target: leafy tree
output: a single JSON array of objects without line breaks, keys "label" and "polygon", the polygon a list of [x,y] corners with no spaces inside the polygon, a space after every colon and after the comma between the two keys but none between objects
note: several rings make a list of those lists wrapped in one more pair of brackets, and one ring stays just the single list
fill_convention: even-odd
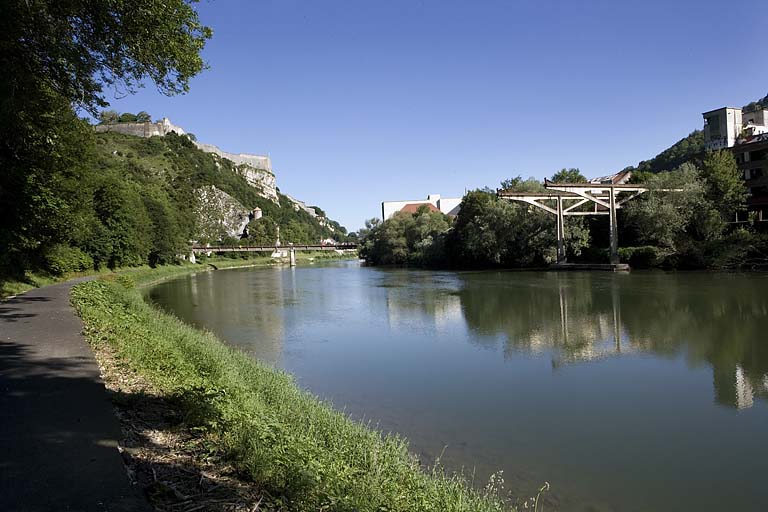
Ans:
[{"label": "leafy tree", "polygon": [[140,111],[136,116],[136,121],[142,123],[147,122],[151,122],[152,120],[150,114],[145,111]]},{"label": "leafy tree", "polygon": [[[524,180],[519,176],[514,177],[514,178],[503,180],[500,185],[502,190],[506,190],[511,192],[524,193],[536,193],[545,191],[543,184],[538,180],[532,177]],[[492,190],[486,191],[492,193]]]},{"label": "leafy tree", "polygon": [[415,213],[399,212],[383,222],[373,219],[366,221],[366,228],[360,231],[361,245],[359,249],[362,256],[374,264],[395,264],[442,265],[446,264],[445,236],[450,227],[450,218],[439,212],[433,212],[424,206]]},{"label": "leafy tree", "polygon": [[193,7],[195,0],[168,0],[161,2],[141,0],[102,1],[74,0],[64,2],[56,0],[7,0],[3,5],[4,12],[0,24],[0,38],[2,42],[3,96],[7,101],[15,101],[8,93],[28,83],[45,84],[66,100],[96,114],[96,108],[106,106],[103,94],[103,86],[119,86],[130,92],[134,91],[144,79],[151,79],[164,94],[175,94],[188,91],[190,79],[205,67],[199,53],[213,32],[201,24]]},{"label": "leafy tree", "polygon": [[557,172],[551,177],[550,181],[557,183],[586,183],[588,180],[583,176],[578,168],[570,168],[568,169],[564,168]]},{"label": "leafy tree", "polygon": [[98,118],[101,124],[113,124],[118,122],[120,115],[116,110],[108,109],[110,110],[104,110],[99,113]]},{"label": "leafy tree", "polygon": [[120,123],[133,123],[137,122],[137,117],[135,114],[129,113],[125,113],[121,114],[118,119],[119,124]]},{"label": "leafy tree", "polygon": [[275,244],[277,237],[277,231],[275,222],[268,218],[262,217],[262,218],[253,220],[247,225],[248,239],[249,244],[266,246]]},{"label": "leafy tree", "polygon": [[[145,79],[153,80],[161,91],[170,94],[187,91],[190,78],[204,68],[199,52],[211,34],[210,29],[201,25],[190,0],[148,2],[141,0],[103,1],[9,0],[3,3],[3,15],[0,20],[0,66],[4,71],[0,76],[0,169],[0,214],[4,220],[0,228],[0,272],[22,272],[31,266],[44,266],[47,248],[77,238],[100,254],[109,254],[110,263],[134,261],[133,256],[143,252],[144,236],[136,238],[143,250],[124,249],[134,243],[127,237],[122,244],[94,214],[89,195],[96,190],[88,173],[93,135],[88,125],[74,114],[73,106],[81,107],[93,114],[106,105],[103,87],[115,86],[131,92]],[[107,113],[101,120],[114,121],[113,113]]]},{"label": "leafy tree", "polygon": [[703,162],[701,175],[707,186],[707,197],[716,207],[724,219],[732,220],[737,212],[745,210],[746,206],[747,189],[744,183],[742,173],[738,168],[732,152],[724,150],[708,153]]}]

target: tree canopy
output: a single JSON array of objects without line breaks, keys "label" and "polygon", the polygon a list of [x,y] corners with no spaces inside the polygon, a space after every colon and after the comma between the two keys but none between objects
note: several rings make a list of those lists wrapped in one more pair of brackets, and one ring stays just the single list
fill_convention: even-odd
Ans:
[{"label": "tree canopy", "polygon": [[107,105],[104,95],[104,86],[115,86],[128,93],[141,86],[144,80],[150,80],[165,94],[188,92],[190,79],[205,67],[200,52],[212,34],[211,29],[202,25],[193,6],[197,0],[107,0],[103,1],[77,0],[6,0],[3,4],[3,15],[0,19],[0,62],[4,71],[2,81],[3,101],[13,101],[15,91],[33,82],[43,84],[72,104],[96,114],[97,109]]},{"label": "tree canopy", "polygon": [[[23,273],[26,268],[42,265],[53,254],[75,261],[85,261],[67,247],[88,252],[98,261],[104,255],[107,264],[126,264],[138,261],[133,256],[168,251],[153,245],[153,235],[146,230],[150,225],[167,232],[171,227],[161,219],[165,207],[152,203],[152,196],[140,196],[135,186],[117,180],[112,188],[100,184],[100,178],[92,183],[94,159],[94,135],[88,123],[75,115],[79,107],[94,115],[106,105],[106,88],[113,88],[117,94],[127,94],[152,81],[165,95],[187,92],[190,79],[205,68],[200,52],[212,31],[201,24],[194,8],[195,0],[7,0],[3,2],[0,19],[0,151],[0,247],[0,272]],[[100,117],[105,122],[120,122],[118,113],[110,111]],[[147,113],[138,113],[131,120],[149,119]],[[134,230],[130,237],[116,238],[117,230],[125,234]]]}]

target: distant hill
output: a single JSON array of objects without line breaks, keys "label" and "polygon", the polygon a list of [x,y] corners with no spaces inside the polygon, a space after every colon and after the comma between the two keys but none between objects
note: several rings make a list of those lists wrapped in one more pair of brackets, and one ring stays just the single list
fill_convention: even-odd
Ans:
[{"label": "distant hill", "polygon": [[671,170],[690,160],[696,155],[704,152],[704,134],[702,130],[695,130],[686,137],[677,142],[669,148],[663,151],[651,159],[642,161],[635,166],[631,166],[625,169],[635,172],[645,172],[656,173]]},{"label": "distant hill", "polygon": [[215,153],[203,151],[187,136],[174,133],[148,138],[112,132],[96,134],[97,166],[103,172],[108,172],[121,181],[133,184],[142,196],[147,196],[149,190],[160,191],[164,203],[174,214],[182,228],[181,238],[216,243],[221,237],[238,238],[248,222],[248,215],[256,208],[261,208],[264,217],[280,227],[282,242],[315,243],[325,238],[346,239],[346,230],[336,222],[297,206],[295,200],[277,190],[275,195],[265,192],[263,187],[252,179],[255,170],[246,164],[236,163]]},{"label": "distant hill", "polygon": [[[704,152],[704,135],[702,130],[694,130],[690,134],[673,145],[660,153],[653,158],[639,162],[636,166],[629,166],[624,170],[630,170],[634,172],[645,172],[656,173],[671,170],[686,162],[692,160],[695,156]],[[768,109],[768,94],[761,99],[750,103],[741,108],[743,111],[748,112],[758,109]]]}]

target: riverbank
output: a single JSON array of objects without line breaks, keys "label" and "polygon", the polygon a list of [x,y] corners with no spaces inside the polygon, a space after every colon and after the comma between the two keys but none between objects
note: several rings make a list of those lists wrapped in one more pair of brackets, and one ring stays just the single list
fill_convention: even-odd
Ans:
[{"label": "riverbank", "polygon": [[[191,499],[192,493],[208,500],[204,487],[247,489],[244,495],[234,492],[230,501],[268,509],[299,510],[499,511],[507,509],[491,490],[482,493],[471,490],[461,478],[445,476],[438,467],[426,471],[408,451],[407,442],[397,437],[383,435],[349,419],[298,387],[289,375],[267,367],[224,344],[210,333],[203,333],[145,304],[137,287],[194,269],[180,268],[141,270],[80,284],[73,290],[72,299],[86,326],[86,334],[101,362],[106,382],[135,382],[135,387],[113,390],[123,404],[130,404],[123,416],[153,409],[141,403],[148,401],[161,411],[160,422],[173,434],[156,436],[173,440],[166,451],[172,459],[162,467],[209,464],[213,461],[212,478],[202,478],[194,493],[163,484],[155,494],[157,478],[149,482],[150,496],[154,501]],[[212,503],[201,502],[205,509],[218,509]],[[188,461],[180,465],[173,457]],[[180,472],[197,474],[195,469]],[[223,504],[228,498],[217,497]]]},{"label": "riverbank", "polygon": [[[191,272],[240,267],[278,266],[288,264],[288,258],[272,258],[268,256],[253,256],[249,254],[247,258],[217,256],[200,258],[196,264],[185,262],[175,265],[169,265],[153,268],[148,266],[95,270],[84,272],[73,272],[58,276],[49,275],[32,272],[27,272],[22,278],[5,276],[0,276],[0,300],[4,300],[33,289],[82,277],[99,276],[105,276],[117,273],[138,276],[139,281],[144,273],[149,273],[157,279],[161,280]],[[325,260],[348,259],[358,259],[355,253],[341,254],[325,251],[323,252],[298,252],[296,260],[300,264],[310,264]]]}]

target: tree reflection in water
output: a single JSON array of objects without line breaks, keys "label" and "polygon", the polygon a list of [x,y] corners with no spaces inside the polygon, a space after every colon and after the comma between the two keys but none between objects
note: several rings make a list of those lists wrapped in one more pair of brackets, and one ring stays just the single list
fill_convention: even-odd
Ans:
[{"label": "tree reflection in water", "polygon": [[740,408],[750,407],[755,398],[768,399],[768,297],[765,293],[768,277],[760,274],[729,274],[637,272],[631,274],[585,273],[472,272],[455,274],[460,282],[453,288],[439,274],[425,273],[421,281],[410,272],[408,286],[397,288],[395,279],[389,280],[388,308],[391,322],[394,315],[407,315],[407,309],[414,308],[434,315],[437,323],[449,313],[457,314],[456,299],[458,295],[463,318],[477,343],[496,344],[500,335],[504,340],[505,358],[522,353],[551,354],[553,368],[627,354],[651,354],[656,357],[671,358],[683,354],[692,366],[707,364],[712,368],[715,399],[720,404]]}]

